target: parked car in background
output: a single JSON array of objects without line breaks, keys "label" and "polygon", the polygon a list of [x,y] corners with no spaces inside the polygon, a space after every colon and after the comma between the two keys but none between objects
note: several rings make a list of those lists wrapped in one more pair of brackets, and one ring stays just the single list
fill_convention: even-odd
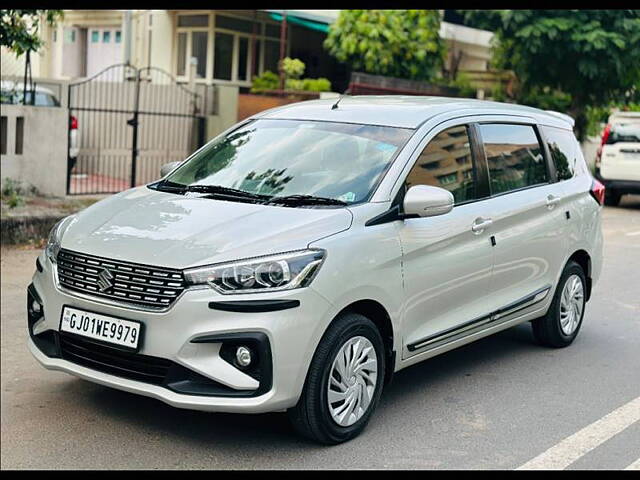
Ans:
[{"label": "parked car in background", "polygon": [[566,347],[575,340],[602,264],[601,207],[605,190],[590,174],[568,117],[521,106],[476,100],[427,97],[364,96],[302,102],[263,112],[241,122],[208,143],[158,181],[111,196],[55,225],[27,292],[29,350],[43,366],[126,391],[154,397],[176,407],[209,411],[251,413],[286,410],[298,432],[326,445],[347,441],[364,430],[393,372],[513,326],[531,321],[535,338],[545,347]]},{"label": "parked car in background", "polygon": [[601,144],[596,155],[595,168],[596,177],[606,186],[605,204],[613,206],[618,205],[623,194],[640,194],[640,112],[616,112],[610,116],[601,138]]},{"label": "parked car in background", "polygon": [[[23,89],[23,84],[7,80],[0,81],[0,103],[4,104],[19,105],[30,105],[38,107],[60,107],[60,101],[50,89],[37,85],[31,90],[27,90],[26,95]],[[78,126],[77,118],[71,115],[69,129],[69,168],[72,168],[76,161],[79,151]]]}]

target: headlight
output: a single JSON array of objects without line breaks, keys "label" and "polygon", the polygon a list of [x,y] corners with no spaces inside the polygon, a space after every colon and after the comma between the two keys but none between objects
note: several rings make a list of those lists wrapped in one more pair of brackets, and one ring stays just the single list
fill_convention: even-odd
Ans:
[{"label": "headlight", "polygon": [[55,263],[57,258],[58,253],[61,247],[62,236],[67,228],[70,224],[69,220],[76,217],[73,215],[64,218],[57,222],[51,230],[50,232],[45,250],[46,255],[51,262]]},{"label": "headlight", "polygon": [[223,294],[235,294],[285,290],[304,287],[310,284],[323,261],[325,252],[321,250],[305,250],[290,253],[257,258],[189,269],[184,272],[186,282],[191,285],[208,285]]}]

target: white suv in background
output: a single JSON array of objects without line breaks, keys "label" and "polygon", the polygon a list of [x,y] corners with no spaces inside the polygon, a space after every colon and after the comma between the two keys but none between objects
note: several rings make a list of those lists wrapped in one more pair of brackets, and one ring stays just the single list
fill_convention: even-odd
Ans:
[{"label": "white suv in background", "polygon": [[238,124],[208,143],[159,181],[114,195],[60,222],[53,229],[28,290],[29,350],[42,365],[111,387],[153,397],[176,407],[219,412],[255,413],[286,410],[298,432],[322,443],[333,444],[351,439],[363,430],[393,372],[515,325],[531,321],[535,338],[544,346],[565,347],[575,340],[602,264],[601,206],[605,190],[589,173],[568,117],[520,106],[474,100],[425,97],[366,96],[303,102],[263,112]]},{"label": "white suv in background", "polygon": [[595,164],[596,176],[606,187],[605,204],[615,206],[619,204],[622,194],[640,194],[640,112],[616,112],[610,116],[602,136],[601,145],[598,151]]}]

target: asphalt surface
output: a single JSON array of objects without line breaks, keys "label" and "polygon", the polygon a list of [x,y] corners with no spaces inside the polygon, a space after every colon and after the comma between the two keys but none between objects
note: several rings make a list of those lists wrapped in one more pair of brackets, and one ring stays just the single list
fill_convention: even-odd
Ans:
[{"label": "asphalt surface", "polygon": [[[566,455],[578,440],[561,442],[640,396],[640,196],[626,196],[619,208],[604,208],[605,259],[602,275],[587,306],[582,330],[571,347],[557,350],[536,346],[527,323],[401,371],[385,391],[377,411],[364,434],[349,443],[333,447],[321,447],[296,436],[282,413],[255,415],[214,414],[175,409],[156,400],[117,391],[40,367],[26,348],[25,292],[39,251],[3,248],[1,254],[1,469],[47,468],[252,469],[291,468],[345,469],[350,468],[507,469],[519,467],[560,443]],[[569,465],[568,469],[623,469],[640,459],[640,421],[631,422],[630,426],[603,440]],[[580,438],[595,438],[587,428]]]}]

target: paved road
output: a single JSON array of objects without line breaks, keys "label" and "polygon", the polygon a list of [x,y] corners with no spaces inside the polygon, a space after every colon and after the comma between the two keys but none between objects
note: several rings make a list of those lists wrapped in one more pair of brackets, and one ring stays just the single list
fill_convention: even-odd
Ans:
[{"label": "paved road", "polygon": [[602,277],[587,308],[582,332],[569,349],[543,349],[533,343],[529,325],[522,325],[401,371],[384,394],[377,413],[364,434],[348,444],[327,448],[312,444],[295,437],[284,414],[248,415],[211,414],[173,409],[158,401],[114,390],[41,368],[26,350],[25,295],[37,254],[34,250],[2,249],[1,382],[1,468],[434,468],[439,469],[516,468],[523,465],[577,469],[622,469],[640,463],[640,394],[640,196],[625,197],[620,208],[605,208],[605,262]]}]

